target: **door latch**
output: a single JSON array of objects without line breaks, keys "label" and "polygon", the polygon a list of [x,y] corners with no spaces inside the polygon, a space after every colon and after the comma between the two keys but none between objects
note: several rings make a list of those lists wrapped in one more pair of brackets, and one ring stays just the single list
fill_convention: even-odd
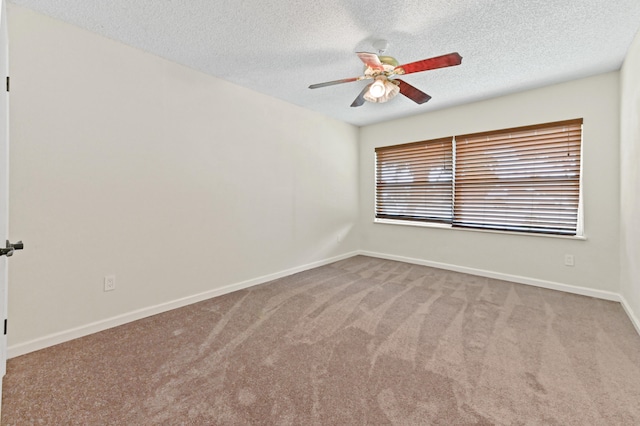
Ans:
[{"label": "door latch", "polygon": [[13,244],[8,241],[10,240],[6,240],[6,248],[0,248],[0,256],[6,255],[5,256],[9,257],[13,255],[15,250],[22,250],[24,247],[24,243],[23,245],[22,241],[17,241],[19,242]]}]

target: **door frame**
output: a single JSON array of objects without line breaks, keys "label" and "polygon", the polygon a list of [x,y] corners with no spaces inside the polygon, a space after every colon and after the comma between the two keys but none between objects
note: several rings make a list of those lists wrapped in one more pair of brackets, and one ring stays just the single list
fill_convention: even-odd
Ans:
[{"label": "door frame", "polygon": [[[0,244],[4,245],[5,240],[8,240],[9,190],[9,105],[8,54],[7,8],[5,0],[0,0],[0,101]],[[0,256],[0,327],[5,330],[0,330],[0,402],[2,394],[2,379],[6,371],[7,345],[7,325],[6,321],[8,302],[8,264],[6,256]],[[1,403],[0,405],[0,416],[1,414]]]}]

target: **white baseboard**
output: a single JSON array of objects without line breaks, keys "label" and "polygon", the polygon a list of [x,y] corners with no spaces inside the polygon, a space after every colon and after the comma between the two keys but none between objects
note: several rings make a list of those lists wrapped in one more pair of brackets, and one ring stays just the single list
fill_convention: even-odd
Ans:
[{"label": "white baseboard", "polygon": [[639,335],[640,333],[640,320],[638,317],[634,312],[624,296],[620,294],[620,302],[624,309],[628,317],[629,317]]},{"label": "white baseboard", "polygon": [[501,273],[456,265],[400,256],[360,250],[359,254],[367,256],[410,263],[474,275],[507,281],[550,289],[602,299],[620,302],[622,297],[617,293],[560,283],[520,276]]},{"label": "white baseboard", "polygon": [[245,281],[232,284],[201,293],[156,305],[140,309],[113,317],[98,321],[78,327],[49,335],[29,341],[9,346],[7,353],[8,358],[12,358],[101,331],[171,310],[236,291],[268,282],[280,278],[355,256],[359,253],[356,251],[310,263]]}]

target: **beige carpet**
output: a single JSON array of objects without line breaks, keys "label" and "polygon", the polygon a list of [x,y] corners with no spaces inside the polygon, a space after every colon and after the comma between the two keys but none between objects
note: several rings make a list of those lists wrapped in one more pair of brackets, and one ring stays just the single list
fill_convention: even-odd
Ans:
[{"label": "beige carpet", "polygon": [[215,425],[273,424],[290,425],[359,425],[363,424],[434,425],[472,424],[539,425],[640,425],[640,338],[618,303],[408,264],[359,256],[249,289],[213,299],[10,360],[4,386],[2,425]]}]

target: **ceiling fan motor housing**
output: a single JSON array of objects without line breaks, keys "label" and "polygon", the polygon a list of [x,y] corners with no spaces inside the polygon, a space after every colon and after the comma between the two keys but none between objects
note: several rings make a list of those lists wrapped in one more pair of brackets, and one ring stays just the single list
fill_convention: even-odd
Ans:
[{"label": "ceiling fan motor housing", "polygon": [[399,62],[393,57],[389,56],[378,56],[380,60],[380,62],[386,65],[392,66],[394,68],[398,66],[399,66]]}]

